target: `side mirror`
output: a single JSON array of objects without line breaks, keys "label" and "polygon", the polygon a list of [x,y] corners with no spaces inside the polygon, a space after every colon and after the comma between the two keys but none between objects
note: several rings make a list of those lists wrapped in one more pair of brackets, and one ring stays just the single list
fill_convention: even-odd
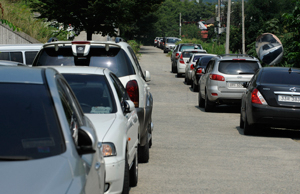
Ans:
[{"label": "side mirror", "polygon": [[84,126],[82,126],[78,131],[78,139],[77,150],[79,155],[90,154],[92,154],[96,152],[97,146],[97,137],[95,131],[91,128]]},{"label": "side mirror", "polygon": [[241,85],[245,88],[247,88],[249,84],[247,83],[249,82],[245,82]]},{"label": "side mirror", "polygon": [[135,108],[135,107],[134,103],[130,100],[125,100],[124,103],[124,109],[125,107],[124,112],[127,113],[128,113],[134,110]]},{"label": "side mirror", "polygon": [[148,82],[151,80],[151,76],[149,71],[146,70],[145,73],[145,81]]}]

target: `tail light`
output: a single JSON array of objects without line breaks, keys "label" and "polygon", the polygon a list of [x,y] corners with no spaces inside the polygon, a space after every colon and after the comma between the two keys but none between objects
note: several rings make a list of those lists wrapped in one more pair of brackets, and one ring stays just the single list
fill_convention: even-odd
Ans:
[{"label": "tail light", "polygon": [[260,104],[267,105],[266,101],[265,100],[259,91],[255,88],[252,92],[251,97],[251,102],[255,104]]},{"label": "tail light", "polygon": [[183,64],[184,64],[184,62],[182,54],[181,53],[180,60],[179,62]]},{"label": "tail light", "polygon": [[199,68],[196,73],[197,75],[201,75],[202,73],[202,68]]},{"label": "tail light", "polygon": [[220,81],[225,81],[225,78],[223,76],[216,74],[210,74],[210,78],[211,80]]},{"label": "tail light", "polygon": [[132,80],[128,82],[126,86],[126,90],[131,100],[135,105],[135,107],[139,107],[139,90],[138,85],[136,80]]},{"label": "tail light", "polygon": [[175,58],[178,59],[179,55],[179,53],[176,53]]},{"label": "tail light", "polygon": [[194,69],[194,65],[192,63],[190,66],[190,70],[193,70]]}]

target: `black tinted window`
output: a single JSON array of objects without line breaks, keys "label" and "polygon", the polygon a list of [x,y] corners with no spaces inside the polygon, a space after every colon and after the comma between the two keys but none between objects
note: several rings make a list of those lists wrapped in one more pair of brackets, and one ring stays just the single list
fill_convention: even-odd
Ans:
[{"label": "black tinted window", "polygon": [[35,62],[34,66],[75,66],[73,65],[80,66],[94,66],[106,68],[110,69],[114,73],[119,77],[130,75],[135,73],[131,62],[125,51],[117,47],[111,48],[107,52],[104,47],[98,46],[91,46],[88,56],[83,57],[79,57],[73,56],[71,46],[67,46],[65,47],[60,47],[58,51],[55,51],[54,48],[46,48],[42,50],[38,57],[36,62]]},{"label": "black tinted window", "polygon": [[260,80],[260,82],[264,84],[275,84],[294,85],[300,85],[300,71],[288,73],[288,68],[285,72],[283,71],[263,71]]},{"label": "black tinted window", "polygon": [[178,40],[179,39],[167,39],[167,43],[176,43]]},{"label": "black tinted window", "polygon": [[221,61],[219,64],[218,71],[225,74],[230,74],[234,75],[243,74],[254,74],[259,67],[258,63],[254,61]]},{"label": "black tinted window", "polygon": [[35,159],[48,157],[60,154],[65,151],[65,146],[60,126],[52,100],[47,88],[43,85],[23,84],[0,84],[1,93],[0,98],[0,120],[1,126],[0,145],[2,149],[0,149],[0,157],[10,157],[13,159]]},{"label": "black tinted window", "polygon": [[199,66],[204,66],[205,68],[212,57],[201,57],[203,58],[199,59],[200,61],[199,62]]},{"label": "black tinted window", "polygon": [[31,65],[32,64],[35,57],[38,51],[26,51],[25,53],[26,63],[27,65]]},{"label": "black tinted window", "polygon": [[14,61],[18,62],[23,63],[23,61],[22,52],[0,52],[0,60],[5,60]]},{"label": "black tinted window", "polygon": [[105,114],[112,113],[116,112],[116,108],[115,101],[114,97],[113,97],[111,89],[104,75],[94,75],[72,74],[63,74],[69,85],[70,85],[78,100],[84,113],[101,114]]}]

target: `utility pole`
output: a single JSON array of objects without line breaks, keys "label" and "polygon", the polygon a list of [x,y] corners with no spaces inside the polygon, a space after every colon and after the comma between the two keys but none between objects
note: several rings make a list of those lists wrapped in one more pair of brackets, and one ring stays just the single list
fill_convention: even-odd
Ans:
[{"label": "utility pole", "polygon": [[181,14],[180,12],[179,19],[179,38],[181,38]]},{"label": "utility pole", "polygon": [[244,8],[244,0],[242,0],[242,54],[245,54],[245,23]]},{"label": "utility pole", "polygon": [[229,41],[230,37],[230,21],[231,5],[231,0],[228,0],[228,6],[227,19],[226,34],[226,51],[225,49],[226,54],[229,54],[229,47],[230,39]]},{"label": "utility pole", "polygon": [[221,0],[218,0],[218,21],[217,19],[218,23],[218,27],[217,32],[219,37],[220,32],[221,22],[221,12],[220,14],[221,10]]}]

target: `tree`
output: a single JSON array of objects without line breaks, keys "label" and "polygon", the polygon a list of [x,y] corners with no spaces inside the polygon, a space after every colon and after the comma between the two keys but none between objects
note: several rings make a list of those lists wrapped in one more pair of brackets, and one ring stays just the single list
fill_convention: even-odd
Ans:
[{"label": "tree", "polygon": [[30,5],[33,9],[34,12],[40,13],[39,18],[46,18],[48,21],[55,20],[66,25],[71,24],[79,31],[85,30],[87,33],[87,40],[92,40],[92,33],[100,33],[104,36],[106,35],[115,36],[117,32],[116,30],[121,24],[122,26],[133,24],[137,17],[146,12],[147,13],[151,12],[153,4],[157,4],[158,0],[151,0],[146,3],[136,0],[106,0],[108,1],[94,0],[85,1],[79,0],[62,0],[58,1],[52,0],[30,0]]}]

